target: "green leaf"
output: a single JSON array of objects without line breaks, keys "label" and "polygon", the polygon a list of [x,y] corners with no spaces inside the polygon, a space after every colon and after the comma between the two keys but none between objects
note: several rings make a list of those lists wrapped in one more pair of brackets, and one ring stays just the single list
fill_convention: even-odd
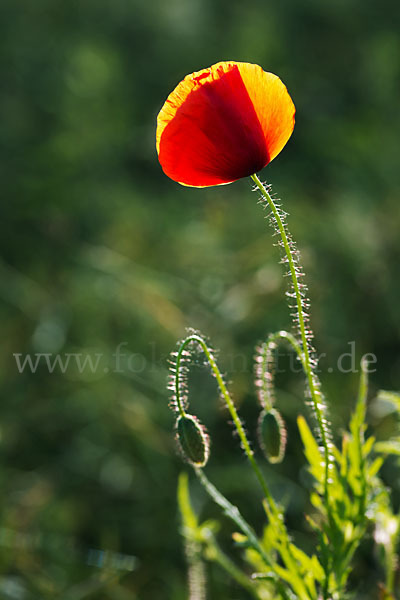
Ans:
[{"label": "green leaf", "polygon": [[314,579],[320,582],[324,580],[325,575],[322,567],[317,558],[315,554],[312,557],[308,556],[305,552],[293,544],[290,544],[291,553],[300,565],[301,570],[305,576],[307,574],[312,574]]},{"label": "green leaf", "polygon": [[393,439],[386,441],[381,442],[377,442],[374,447],[375,451],[385,454],[400,456],[400,438],[393,438]]},{"label": "green leaf", "polygon": [[365,442],[363,445],[362,450],[362,454],[365,459],[370,453],[373,447],[375,441],[375,437],[374,436],[370,436]]},{"label": "green leaf", "polygon": [[367,367],[368,365],[364,359],[361,362],[361,372],[357,402],[352,416],[350,422],[350,431],[355,439],[363,440],[363,435],[366,427],[365,423],[367,395],[368,391],[368,374]]},{"label": "green leaf", "polygon": [[396,410],[400,412],[400,394],[395,392],[390,391],[380,390],[377,395],[376,401],[380,401],[392,403]]},{"label": "green leaf", "polygon": [[304,448],[305,455],[310,466],[310,472],[319,484],[324,485],[324,462],[318,445],[304,417],[300,415],[297,420],[298,425]]},{"label": "green leaf", "polygon": [[368,478],[369,479],[373,478],[379,471],[383,463],[384,462],[382,457],[378,457],[369,465],[368,466],[367,472]]}]

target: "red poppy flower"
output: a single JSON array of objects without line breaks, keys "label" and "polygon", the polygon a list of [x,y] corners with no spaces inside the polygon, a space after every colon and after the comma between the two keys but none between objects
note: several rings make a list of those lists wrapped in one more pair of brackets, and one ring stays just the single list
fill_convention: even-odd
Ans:
[{"label": "red poppy flower", "polygon": [[295,108],[284,84],[276,75],[263,71],[259,65],[229,61],[217,63],[209,68],[187,75],[169,96],[159,114],[157,121],[157,150],[162,168],[170,178],[184,185],[202,187],[229,183],[257,172],[269,163],[281,151],[293,131]]}]

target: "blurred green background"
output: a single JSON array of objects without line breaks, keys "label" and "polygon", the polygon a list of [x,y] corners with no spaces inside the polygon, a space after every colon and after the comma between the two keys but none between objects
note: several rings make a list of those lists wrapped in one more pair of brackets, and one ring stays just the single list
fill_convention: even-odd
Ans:
[{"label": "blurred green background", "polygon": [[[327,353],[319,365],[337,434],[346,424],[357,386],[357,374],[338,372],[337,360],[353,340],[357,360],[368,351],[378,358],[371,388],[400,389],[400,235],[399,99],[400,87],[400,11],[396,0],[273,1],[205,0],[36,0],[2,0],[0,7],[1,51],[1,174],[2,190],[0,232],[1,389],[0,446],[0,595],[2,599],[187,599],[185,564],[176,505],[176,478],[184,466],[176,455],[166,385],[168,355],[189,325],[201,330],[220,351],[219,359],[252,438],[258,414],[252,379],[254,345],[274,330],[291,327],[278,257],[267,222],[248,181],[202,190],[183,188],[163,176],[155,152],[155,120],[167,95],[186,74],[226,59],[254,62],[282,77],[297,107],[297,126],[286,148],[262,174],[290,212],[289,225],[301,251],[312,302],[312,317],[318,353]],[[209,429],[213,443],[208,475],[261,531],[263,519],[259,493],[219,403],[212,378],[200,364],[191,371],[192,407]],[[264,467],[275,495],[288,503],[288,521],[306,550],[315,543],[302,523],[307,493],[301,447],[295,424],[296,414],[305,411],[301,378],[293,373],[278,376],[279,404],[289,428],[288,456],[280,467]],[[382,576],[370,544],[358,556],[353,585],[361,585],[361,597],[377,598],[376,582]],[[208,567],[210,598],[246,598],[216,566]],[[202,519],[219,514],[193,481],[193,501]],[[383,473],[399,496],[398,474],[390,462]],[[370,416],[379,438],[389,434],[393,425]],[[229,550],[231,526],[226,522],[221,544]],[[53,363],[56,354],[64,362],[71,355],[68,367]],[[79,369],[88,356],[97,363]],[[29,355],[35,365],[18,363]]]}]

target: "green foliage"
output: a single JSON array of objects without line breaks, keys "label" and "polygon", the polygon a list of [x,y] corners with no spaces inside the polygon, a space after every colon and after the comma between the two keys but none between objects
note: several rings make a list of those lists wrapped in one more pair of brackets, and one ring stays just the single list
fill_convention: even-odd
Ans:
[{"label": "green foliage", "polygon": [[190,504],[187,476],[181,476],[178,489],[179,504],[184,526],[183,533],[187,543],[196,544],[196,554],[188,553],[189,570],[194,569],[193,556],[200,562],[203,558],[219,565],[242,587],[259,599],[287,599],[314,600],[325,599],[340,600],[349,595],[348,582],[355,552],[372,530],[386,576],[385,583],[381,585],[381,598],[393,598],[398,557],[397,550],[400,533],[400,517],[393,514],[389,493],[378,475],[384,461],[376,453],[380,450],[373,436],[365,436],[368,382],[367,377],[367,362],[362,363],[358,398],[350,419],[349,431],[343,433],[341,447],[332,446],[333,461],[330,466],[328,487],[325,481],[324,453],[303,416],[298,416],[298,425],[312,482],[309,489],[311,511],[305,516],[316,538],[315,552],[307,553],[293,540],[285,523],[284,511],[268,497],[263,502],[266,518],[263,534],[260,540],[235,506],[230,503],[206,477],[201,469],[196,469],[196,473],[208,494],[223,510],[225,514],[240,530],[232,535],[238,548],[242,550],[242,566],[237,565],[220,550],[214,534],[220,527],[214,522],[200,524]]},{"label": "green foliage", "polygon": [[324,492],[324,472],[320,465],[321,455],[311,432],[303,418],[298,420],[306,457],[310,464],[310,470],[315,479],[316,493],[311,494],[311,502],[324,519],[317,522],[315,516],[309,519],[319,539],[321,558],[325,573],[325,590],[334,597],[340,598],[344,591],[350,571],[350,563],[355,551],[365,535],[367,523],[367,514],[374,505],[375,487],[375,476],[381,465],[381,460],[371,461],[370,454],[373,448],[374,437],[364,440],[366,404],[366,373],[363,367],[361,378],[359,398],[350,421],[349,432],[343,435],[341,450],[333,448],[335,462],[331,467],[327,493]]},{"label": "green foliage", "polygon": [[[389,440],[377,442],[375,446],[376,451],[385,455],[389,455],[400,456],[400,418],[398,415],[397,422],[397,426],[398,434],[390,438]],[[384,403],[392,407],[390,412],[400,415],[400,394],[399,394],[382,390],[377,394],[376,403]]]}]

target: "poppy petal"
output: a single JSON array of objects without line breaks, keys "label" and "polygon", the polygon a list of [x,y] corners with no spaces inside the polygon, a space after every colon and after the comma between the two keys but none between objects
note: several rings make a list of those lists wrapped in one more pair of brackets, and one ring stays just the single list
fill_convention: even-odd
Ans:
[{"label": "poppy petal", "polygon": [[240,63],[239,66],[240,73],[261,124],[269,154],[269,161],[276,157],[287,143],[293,131],[295,122],[295,107],[286,87],[280,79],[275,75],[268,72],[264,72],[260,66],[254,64]]},{"label": "poppy petal", "polygon": [[181,184],[200,187],[229,183],[260,170],[278,154],[289,138],[294,126],[294,106],[284,84],[274,75],[265,72],[258,66],[245,63],[223,62],[201,71],[188,75],[169,96],[158,116],[157,125],[157,149],[161,166],[168,176]]}]

